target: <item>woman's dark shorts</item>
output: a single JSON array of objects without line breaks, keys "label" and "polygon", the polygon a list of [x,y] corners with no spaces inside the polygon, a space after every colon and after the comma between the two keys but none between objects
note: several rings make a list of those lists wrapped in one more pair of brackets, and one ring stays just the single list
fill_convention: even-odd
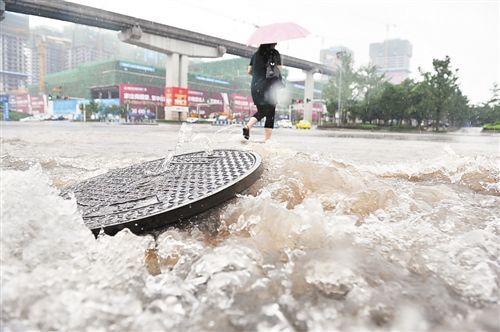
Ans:
[{"label": "woman's dark shorts", "polygon": [[264,127],[267,128],[274,128],[274,122],[276,105],[256,105],[258,111],[252,116],[255,117],[259,122],[262,118],[266,118]]}]

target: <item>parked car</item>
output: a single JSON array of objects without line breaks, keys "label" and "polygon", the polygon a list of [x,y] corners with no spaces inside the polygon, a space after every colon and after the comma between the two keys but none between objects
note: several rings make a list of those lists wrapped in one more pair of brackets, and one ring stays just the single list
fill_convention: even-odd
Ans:
[{"label": "parked car", "polygon": [[293,125],[290,120],[279,120],[278,123],[277,122],[279,128],[293,128]]},{"label": "parked car", "polygon": [[57,121],[68,120],[62,115],[54,115],[50,116],[51,117],[44,119],[47,121]]},{"label": "parked car", "polygon": [[53,120],[57,120],[58,116],[57,115],[45,114],[35,114],[21,119],[18,121],[25,122],[40,121]]},{"label": "parked car", "polygon": [[198,122],[198,118],[192,117],[188,117],[186,120],[186,122],[190,123],[194,123]]},{"label": "parked car", "polygon": [[32,116],[29,116],[27,117],[22,118],[18,121],[23,122],[27,122],[38,121],[42,121],[43,119]]},{"label": "parked car", "polygon": [[310,122],[305,120],[303,120],[299,121],[296,125],[296,128],[299,129],[311,129],[312,126]]}]

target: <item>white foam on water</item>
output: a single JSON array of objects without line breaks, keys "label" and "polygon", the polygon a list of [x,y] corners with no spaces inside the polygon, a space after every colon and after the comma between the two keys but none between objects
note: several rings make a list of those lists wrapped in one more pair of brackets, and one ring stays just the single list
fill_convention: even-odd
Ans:
[{"label": "white foam on water", "polygon": [[[392,330],[399,331],[472,330],[493,331],[498,328],[499,293],[500,199],[496,192],[483,184],[498,185],[498,168],[495,158],[486,156],[467,157],[449,153],[441,159],[418,164],[374,164],[367,167],[343,162],[331,155],[298,152],[270,140],[264,144],[249,143],[246,147],[256,150],[264,160],[264,172],[259,180],[245,193],[204,215],[187,227],[173,227],[161,233],[156,240],[151,236],[136,236],[125,230],[112,237],[104,235],[96,240],[83,223],[74,200],[65,200],[59,196],[57,180],[74,181],[102,170],[84,167],[71,178],[68,169],[93,164],[85,158],[35,156],[28,166],[23,158],[13,157],[1,173],[1,258],[2,328],[8,331],[44,330],[117,330],[140,331],[153,330],[270,331]],[[204,138],[195,134],[186,139],[181,150],[208,144]],[[119,162],[102,157],[103,166],[111,166]],[[109,158],[114,159],[121,154],[118,148]],[[145,157],[136,156],[129,160],[139,162]]]},{"label": "white foam on water", "polygon": [[424,161],[420,163],[412,163],[402,162],[389,165],[385,164],[376,164],[368,166],[363,166],[362,169],[372,172],[378,176],[400,178],[406,179],[417,182],[442,182],[462,185],[478,192],[484,192],[496,195],[500,195],[499,187],[500,189],[500,156],[495,156],[477,155],[473,157],[469,156],[462,156],[455,153],[451,148],[447,147],[444,154],[441,157]]},{"label": "white foam on water", "polygon": [[115,238],[103,237],[96,241],[90,232],[83,224],[74,200],[65,200],[59,196],[39,167],[35,167],[25,172],[13,171],[2,171],[2,212],[1,216],[2,224],[2,325],[6,325],[12,330],[84,330],[92,327],[100,329],[111,321],[136,314],[142,310],[136,290],[144,287],[146,275],[142,274],[144,249],[153,239],[136,237],[129,232],[122,232]]}]

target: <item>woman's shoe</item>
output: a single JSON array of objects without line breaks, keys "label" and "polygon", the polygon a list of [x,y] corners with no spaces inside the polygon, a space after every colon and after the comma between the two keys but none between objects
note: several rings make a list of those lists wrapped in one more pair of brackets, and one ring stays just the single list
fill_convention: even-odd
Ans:
[{"label": "woman's shoe", "polygon": [[246,126],[244,127],[243,128],[243,137],[248,140],[250,135],[250,129]]}]

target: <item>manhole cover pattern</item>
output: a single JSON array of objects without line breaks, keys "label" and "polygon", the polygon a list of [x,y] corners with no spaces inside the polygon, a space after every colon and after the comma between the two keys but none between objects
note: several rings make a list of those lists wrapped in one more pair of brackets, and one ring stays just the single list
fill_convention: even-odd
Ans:
[{"label": "manhole cover pattern", "polygon": [[91,229],[129,222],[155,215],[198,201],[234,184],[257,169],[261,162],[260,157],[250,151],[230,150],[214,150],[211,154],[204,152],[198,152],[174,156],[170,162],[165,165],[163,158],[124,168],[112,170],[99,176],[88,179],[65,191],[63,195],[68,197],[69,193],[73,192],[77,201],[78,207],[82,213],[85,224]]}]

